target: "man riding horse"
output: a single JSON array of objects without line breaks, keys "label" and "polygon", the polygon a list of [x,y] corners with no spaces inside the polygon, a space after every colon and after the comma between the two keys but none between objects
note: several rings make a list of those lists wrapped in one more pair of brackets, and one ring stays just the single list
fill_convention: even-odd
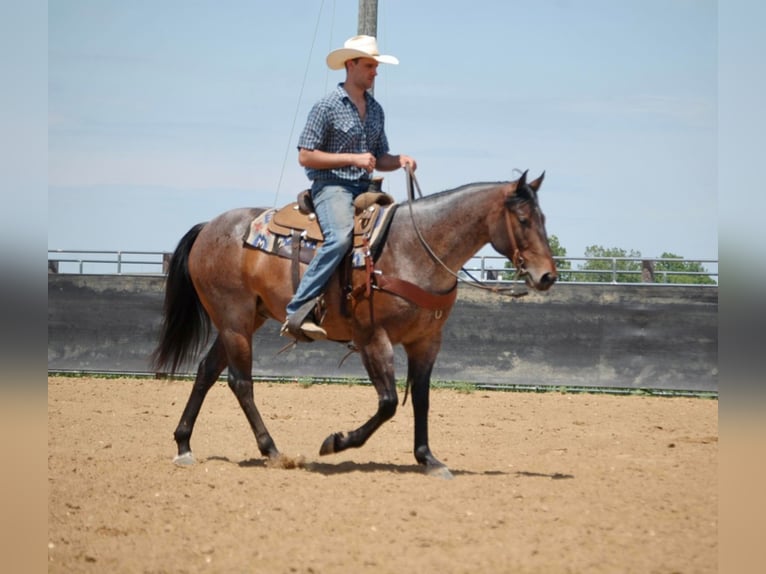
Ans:
[{"label": "man riding horse", "polygon": [[379,63],[398,64],[398,58],[378,53],[376,38],[369,36],[355,36],[346,41],[343,48],[332,51],[326,59],[329,68],[335,70],[346,68],[346,79],[313,106],[298,143],[299,160],[311,182],[311,199],[325,238],[305,272],[293,297],[287,306],[287,318],[281,330],[284,336],[296,336],[290,331],[297,327],[304,336],[314,340],[327,338],[327,332],[317,322],[312,311],[334,272],[351,246],[354,222],[353,200],[369,188],[373,170],[391,171],[408,166],[414,171],[417,163],[411,156],[390,154],[388,142],[384,129],[384,111],[369,91],[373,86]]}]

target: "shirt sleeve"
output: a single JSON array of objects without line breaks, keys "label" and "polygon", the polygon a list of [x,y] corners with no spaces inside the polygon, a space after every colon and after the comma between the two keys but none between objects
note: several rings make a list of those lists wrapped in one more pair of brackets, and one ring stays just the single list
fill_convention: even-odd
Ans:
[{"label": "shirt sleeve", "polygon": [[306,124],[299,138],[297,147],[312,150],[319,149],[322,143],[326,138],[326,132],[328,124],[328,116],[329,110],[321,101],[314,105],[309,113]]}]

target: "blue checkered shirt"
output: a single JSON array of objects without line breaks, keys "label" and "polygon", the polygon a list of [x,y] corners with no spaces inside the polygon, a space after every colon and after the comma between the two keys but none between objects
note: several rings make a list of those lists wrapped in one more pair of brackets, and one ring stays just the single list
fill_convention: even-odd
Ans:
[{"label": "blue checkered shirt", "polygon": [[[356,107],[340,83],[335,90],[318,101],[310,111],[306,125],[298,141],[298,148],[336,153],[372,153],[377,159],[390,150],[384,130],[384,114],[382,106],[366,91],[366,116],[363,124]],[[369,181],[370,175],[366,170],[353,166],[325,170],[306,168],[307,177],[311,180],[326,180]]]}]

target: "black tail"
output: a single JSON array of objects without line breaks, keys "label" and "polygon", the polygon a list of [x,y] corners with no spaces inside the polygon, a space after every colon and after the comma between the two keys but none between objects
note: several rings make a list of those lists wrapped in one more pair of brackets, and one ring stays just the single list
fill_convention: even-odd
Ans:
[{"label": "black tail", "polygon": [[211,325],[209,317],[203,307],[191,281],[188,270],[188,255],[198,235],[205,224],[197,224],[186,233],[177,246],[170,260],[166,284],[162,323],[159,344],[151,356],[151,362],[156,372],[161,372],[163,368],[169,365],[171,374],[176,372],[178,367],[197,354],[209,338]]}]

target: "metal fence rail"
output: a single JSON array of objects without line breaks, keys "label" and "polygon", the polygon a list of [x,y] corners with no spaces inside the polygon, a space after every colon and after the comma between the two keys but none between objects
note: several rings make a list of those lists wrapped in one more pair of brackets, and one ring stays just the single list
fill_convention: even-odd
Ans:
[{"label": "metal fence rail", "polygon": [[92,250],[81,251],[65,250],[48,250],[48,273],[73,274],[85,275],[92,274],[115,274],[119,275],[128,274],[151,275],[162,274],[166,273],[166,264],[169,254],[164,252],[144,251],[114,251]]},{"label": "metal fence rail", "polygon": [[[684,283],[693,283],[694,276],[707,277],[713,282],[699,287],[719,286],[718,259],[680,259],[633,257],[554,257],[559,268],[559,282],[583,284],[623,283],[638,284],[671,284],[676,277],[690,278]],[[166,274],[170,253],[147,251],[102,251],[48,250],[48,273],[73,274],[161,275]],[[481,255],[472,258],[463,268],[463,274],[484,281],[495,281],[499,283],[511,283],[515,271],[506,258],[499,255]],[[652,270],[660,264],[681,264],[685,265],[696,264],[703,271],[682,271]],[[589,268],[593,264],[599,268]]]}]

